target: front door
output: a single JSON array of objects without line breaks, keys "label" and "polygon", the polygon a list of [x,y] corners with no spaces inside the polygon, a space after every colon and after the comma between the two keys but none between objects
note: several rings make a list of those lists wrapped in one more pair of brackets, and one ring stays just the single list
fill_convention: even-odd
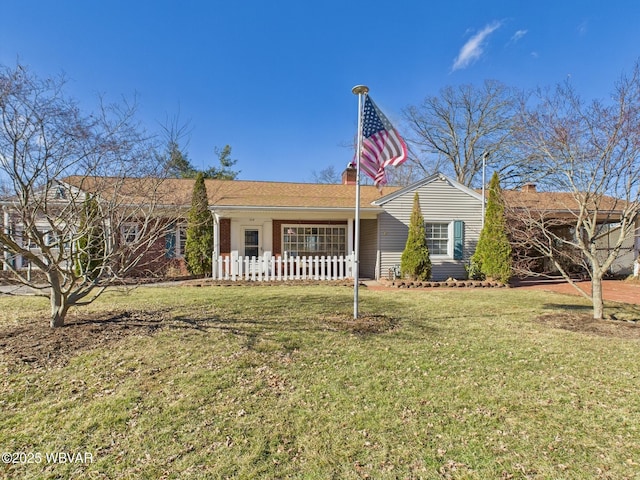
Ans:
[{"label": "front door", "polygon": [[261,229],[254,227],[246,227],[243,229],[244,251],[244,257],[259,257],[261,253]]}]

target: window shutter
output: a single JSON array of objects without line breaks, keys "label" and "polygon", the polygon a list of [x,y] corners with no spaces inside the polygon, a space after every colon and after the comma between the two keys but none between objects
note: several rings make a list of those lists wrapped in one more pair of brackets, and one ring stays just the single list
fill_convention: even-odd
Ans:
[{"label": "window shutter", "polygon": [[464,222],[459,220],[454,222],[454,260],[463,260],[464,232]]},{"label": "window shutter", "polygon": [[175,252],[176,236],[175,231],[171,231],[173,232],[168,232],[165,236],[165,258],[175,258]]}]

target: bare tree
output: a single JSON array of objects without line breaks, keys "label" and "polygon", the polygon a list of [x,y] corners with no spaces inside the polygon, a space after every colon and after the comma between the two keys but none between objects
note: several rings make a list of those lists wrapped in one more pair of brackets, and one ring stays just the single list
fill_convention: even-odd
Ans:
[{"label": "bare tree", "polygon": [[337,172],[333,165],[330,165],[318,171],[312,170],[312,180],[314,183],[325,184],[337,184],[341,183],[341,173]]},{"label": "bare tree", "polygon": [[181,178],[192,178],[196,176],[197,171],[188,158],[187,150],[189,143],[191,131],[190,122],[188,121],[181,123],[179,113],[173,117],[166,120],[164,124],[160,125],[163,147],[157,154],[157,162],[166,169],[166,173],[168,177]]},{"label": "bare tree", "polygon": [[111,105],[101,104],[99,111],[84,117],[75,102],[64,96],[64,78],[40,79],[19,65],[14,70],[4,66],[0,72],[0,177],[3,183],[3,225],[0,231],[0,242],[3,252],[0,262],[4,271],[12,275],[14,280],[33,289],[38,294],[49,298],[51,307],[50,326],[63,326],[69,307],[91,303],[109,286],[161,253],[154,251],[157,241],[165,232],[172,207],[165,201],[163,187],[151,143],[134,119],[135,108],[129,104]]},{"label": "bare tree", "polygon": [[438,96],[427,96],[421,105],[407,107],[403,113],[413,135],[406,140],[413,146],[414,153],[421,157],[414,162],[427,175],[440,171],[454,176],[462,184],[470,186],[477,182],[477,178],[482,169],[484,154],[487,162],[487,167],[498,172],[504,184],[514,183],[519,175],[520,170],[514,167],[517,157],[513,155],[511,140],[515,114],[522,94],[516,90],[494,80],[486,80],[481,87],[466,84],[458,87],[449,86],[442,89]]},{"label": "bare tree", "polygon": [[406,162],[395,167],[391,167],[386,169],[387,180],[389,185],[405,187],[418,181],[425,177],[425,171],[410,157]]},{"label": "bare tree", "polygon": [[[568,83],[549,91],[539,91],[536,97],[538,103],[533,108],[523,109],[518,138],[527,162],[539,172],[539,187],[548,192],[527,200],[527,195],[513,196],[506,201],[511,206],[512,234],[516,248],[530,252],[553,265],[565,278],[573,283],[571,269],[582,264],[593,282],[591,295],[585,294],[593,303],[593,316],[597,319],[603,318],[602,279],[621,252],[624,242],[633,237],[640,208],[640,78],[640,69],[637,63],[631,74],[620,78],[609,102],[597,101],[585,103]],[[598,248],[601,237],[608,237],[609,247],[605,252]],[[525,271],[531,267],[521,265]]]}]

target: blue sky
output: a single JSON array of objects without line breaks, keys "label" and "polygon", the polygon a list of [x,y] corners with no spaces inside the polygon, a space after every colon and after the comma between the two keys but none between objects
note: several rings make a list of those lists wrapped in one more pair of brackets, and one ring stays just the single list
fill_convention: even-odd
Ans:
[{"label": "blue sky", "polygon": [[195,166],[204,168],[218,163],[213,148],[231,144],[241,179],[285,181],[312,181],[312,172],[333,165],[340,172],[354,154],[349,146],[356,132],[358,98],[350,92],[354,85],[367,84],[373,99],[402,133],[401,110],[448,86],[496,79],[520,89],[553,85],[569,78],[584,98],[606,98],[620,74],[630,70],[640,55],[640,3],[634,0],[600,1],[434,1],[412,0],[354,2],[347,0],[307,2],[303,0],[171,1],[135,1],[3,0],[1,4],[0,63],[13,67],[18,60],[42,76],[63,73],[68,77],[67,91],[88,109],[96,105],[96,96],[103,93],[110,101],[137,95],[140,120],[151,132],[177,114],[192,127],[187,153]]}]

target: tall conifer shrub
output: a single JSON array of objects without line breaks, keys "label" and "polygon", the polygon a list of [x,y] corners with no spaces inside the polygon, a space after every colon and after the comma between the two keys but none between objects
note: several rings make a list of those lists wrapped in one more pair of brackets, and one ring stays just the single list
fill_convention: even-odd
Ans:
[{"label": "tall conifer shrub", "polygon": [[471,259],[471,264],[476,265],[485,276],[504,283],[508,282],[512,274],[512,252],[507,233],[503,199],[498,175],[495,171],[490,182],[484,224],[475,252]]},{"label": "tall conifer shrub", "polygon": [[[89,196],[85,199],[80,220],[79,231],[83,233],[78,239],[75,246],[76,251],[75,260],[75,267],[76,275],[85,277],[91,280],[95,279],[100,275],[100,271],[104,263],[105,249],[105,234],[101,224],[101,221],[98,203],[94,196]],[[58,239],[59,243],[63,239]]]},{"label": "tall conifer shrub", "polygon": [[213,241],[213,221],[211,213],[208,209],[208,199],[203,173],[198,173],[193,188],[191,207],[188,217],[185,250],[185,258],[189,272],[194,275],[208,275],[211,271],[212,263]]},{"label": "tall conifer shrub", "polygon": [[428,249],[424,222],[419,203],[419,196],[417,192],[415,193],[407,240],[406,245],[401,257],[401,263],[400,267],[402,276],[411,278],[413,280],[428,280],[431,276],[432,266]]}]

